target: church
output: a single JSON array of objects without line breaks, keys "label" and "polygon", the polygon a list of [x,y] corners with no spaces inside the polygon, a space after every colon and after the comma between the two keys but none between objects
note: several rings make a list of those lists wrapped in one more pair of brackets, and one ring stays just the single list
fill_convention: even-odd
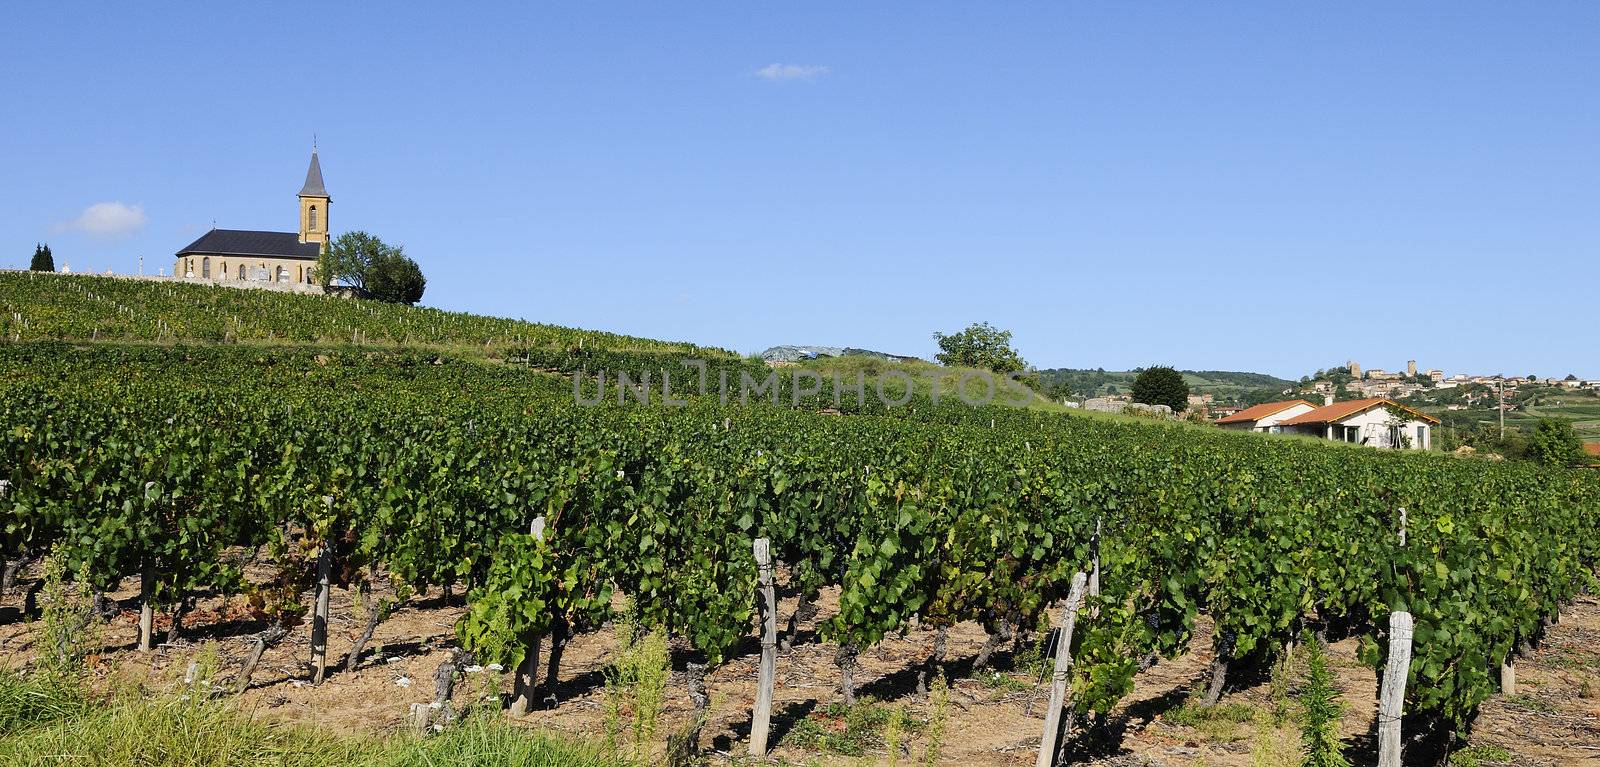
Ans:
[{"label": "church", "polygon": [[299,221],[298,232],[213,229],[176,253],[173,275],[186,278],[219,281],[248,281],[296,285],[315,285],[314,269],[323,249],[329,241],[328,214],[331,198],[325,187],[317,153],[314,147],[303,187],[298,193]]}]

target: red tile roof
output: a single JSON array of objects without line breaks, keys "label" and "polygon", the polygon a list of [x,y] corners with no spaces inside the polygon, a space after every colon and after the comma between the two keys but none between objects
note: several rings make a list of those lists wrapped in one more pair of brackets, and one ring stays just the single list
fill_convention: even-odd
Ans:
[{"label": "red tile roof", "polygon": [[1312,411],[1281,422],[1283,426],[1330,423],[1339,421],[1379,406],[1389,405],[1410,413],[1418,418],[1437,424],[1440,420],[1398,404],[1387,398],[1367,398],[1334,403],[1318,408]]},{"label": "red tile roof", "polygon": [[1588,442],[1583,445],[1586,452],[1591,455],[1600,456],[1600,442]]},{"label": "red tile roof", "polygon": [[1297,399],[1295,400],[1265,403],[1246,408],[1226,417],[1220,419],[1215,423],[1222,424],[1257,421],[1290,408],[1295,405],[1300,404],[1315,407],[1311,403],[1304,400]]}]

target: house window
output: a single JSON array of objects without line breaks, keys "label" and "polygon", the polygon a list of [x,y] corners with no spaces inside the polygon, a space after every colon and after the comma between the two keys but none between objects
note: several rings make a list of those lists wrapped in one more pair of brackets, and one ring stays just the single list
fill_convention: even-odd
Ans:
[{"label": "house window", "polygon": [[276,281],[282,283],[288,281],[286,267],[279,266],[276,270]]},{"label": "house window", "polygon": [[309,224],[308,229],[313,231],[317,229],[318,225],[317,209],[315,205],[309,207]]},{"label": "house window", "polygon": [[1416,441],[1413,447],[1421,450],[1426,444],[1426,431],[1427,427],[1424,425],[1420,425],[1416,427]]},{"label": "house window", "polygon": [[244,281],[246,273],[244,264],[239,264],[237,271],[237,278]]},{"label": "house window", "polygon": [[209,257],[204,257],[202,260],[202,272],[201,276],[204,278],[210,278],[211,274],[210,261]]},{"label": "house window", "polygon": [[228,278],[228,271],[225,260],[220,264],[219,273],[220,278],[224,280]]}]

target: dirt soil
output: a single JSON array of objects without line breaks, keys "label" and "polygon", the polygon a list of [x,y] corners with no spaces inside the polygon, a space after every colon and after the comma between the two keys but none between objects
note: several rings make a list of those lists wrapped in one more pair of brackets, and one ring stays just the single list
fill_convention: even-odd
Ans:
[{"label": "dirt soil", "polygon": [[[320,686],[309,684],[309,629],[303,625],[266,653],[237,705],[257,717],[346,730],[383,730],[407,727],[410,705],[433,700],[435,672],[455,646],[453,625],[462,612],[459,595],[448,602],[437,592],[412,600],[380,625],[356,672],[343,671],[344,658],[365,625],[352,593],[334,590],[328,657],[336,666]],[[1183,716],[1185,699],[1202,684],[1210,654],[1209,624],[1202,623],[1189,653],[1146,670],[1107,724],[1074,753],[1078,762],[1107,765],[1202,765],[1236,767],[1294,763],[1299,735],[1292,722],[1275,725],[1262,713],[1275,707],[1268,674],[1238,674],[1223,700],[1225,714],[1203,722]],[[1489,765],[1600,766],[1600,601],[1587,596],[1568,608],[1540,646],[1517,663],[1518,696],[1496,695],[1485,703],[1468,739]],[[1025,663],[1004,673],[973,673],[971,666],[986,636],[976,623],[950,628],[946,669],[952,680],[938,763],[953,765],[1029,765],[1036,756],[1049,689]],[[113,596],[123,609],[101,630],[105,650],[89,658],[96,677],[106,686],[136,682],[161,690],[176,685],[202,647],[220,654],[217,683],[230,687],[262,624],[252,622],[241,600],[203,599],[185,622],[181,641],[143,654],[136,650],[137,596],[130,578]],[[888,763],[880,731],[859,740],[860,755],[836,754],[803,733],[844,734],[845,718],[829,714],[829,704],[841,700],[834,645],[816,641],[814,628],[833,613],[834,594],[828,593],[792,651],[779,654],[772,762],[833,765]],[[921,627],[862,652],[856,678],[860,695],[888,706],[902,706],[913,726],[902,742],[900,764],[923,763],[930,736],[930,701],[915,694],[916,670],[932,650],[935,631]],[[573,638],[567,649],[557,690],[560,705],[524,716],[526,725],[594,738],[603,735],[606,704],[604,671],[617,641],[610,627]],[[712,708],[701,741],[713,763],[744,762],[759,648],[753,639],[707,678]],[[1376,674],[1355,659],[1356,639],[1332,643],[1329,656],[1347,709],[1342,728],[1353,764],[1370,763],[1377,683]],[[27,578],[0,605],[0,663],[16,667],[30,663],[41,624],[20,621],[23,595],[34,582]],[[659,739],[687,723],[693,711],[679,657],[667,691]],[[457,705],[510,686],[505,674],[484,670],[464,675],[455,688]],[[780,603],[780,631],[796,603],[785,598]],[[158,617],[158,639],[164,637],[166,616]]]}]

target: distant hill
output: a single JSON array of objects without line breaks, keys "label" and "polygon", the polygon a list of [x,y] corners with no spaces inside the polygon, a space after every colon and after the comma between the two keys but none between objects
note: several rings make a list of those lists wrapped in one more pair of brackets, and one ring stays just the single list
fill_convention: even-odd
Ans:
[{"label": "distant hill", "polygon": [[[1270,391],[1273,395],[1296,384],[1292,381],[1261,373],[1236,371],[1182,370],[1182,374],[1194,394],[1211,394],[1220,399],[1245,400],[1260,400]],[[1047,389],[1059,384],[1076,396],[1087,397],[1129,392],[1139,371],[1108,371],[1101,369],[1082,369],[1059,368],[1038,371]]]}]

